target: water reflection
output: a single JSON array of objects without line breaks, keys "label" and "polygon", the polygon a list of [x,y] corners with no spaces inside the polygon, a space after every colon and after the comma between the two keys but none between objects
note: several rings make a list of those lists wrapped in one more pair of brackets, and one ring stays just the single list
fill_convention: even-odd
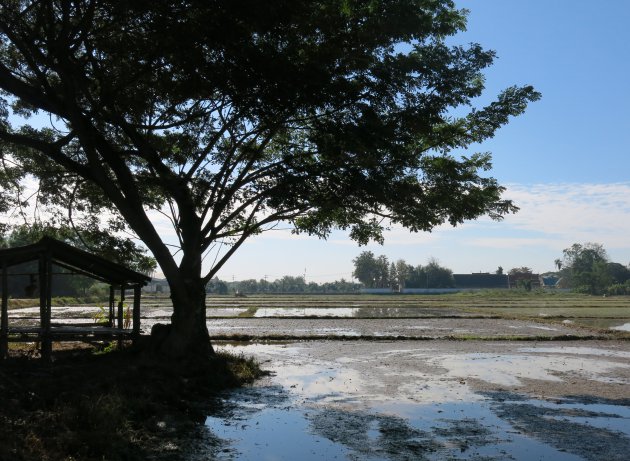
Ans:
[{"label": "water reflection", "polygon": [[574,318],[572,323],[580,325],[604,330],[608,329],[612,330],[625,331],[630,331],[630,323],[626,323],[628,322],[627,318]]},{"label": "water reflection", "polygon": [[[328,460],[332,459],[355,460],[503,460],[507,459],[524,460],[534,459],[567,461],[583,459],[571,445],[577,437],[585,441],[579,448],[579,453],[606,453],[606,458],[585,457],[588,459],[619,459],[618,450],[605,448],[611,446],[627,447],[629,440],[614,427],[596,428],[593,434],[593,425],[583,425],[583,415],[589,415],[590,421],[597,419],[608,421],[622,416],[589,410],[578,411],[556,404],[557,409],[547,409],[544,402],[532,400],[504,400],[507,395],[491,396],[479,403],[439,404],[428,405],[388,404],[365,410],[340,407],[308,405],[303,402],[297,404],[289,397],[283,401],[274,396],[283,389],[268,388],[270,400],[263,408],[241,403],[241,399],[247,400],[247,391],[237,392],[226,404],[223,415],[208,417],[206,425],[220,442],[212,457],[218,460]],[[609,443],[603,450],[586,445],[594,436]],[[265,401],[265,393],[258,392],[258,397]],[[549,428],[555,429],[551,436],[546,434]],[[627,425],[629,419],[625,416],[621,421]],[[563,419],[549,420],[549,416]]]},{"label": "water reflection", "polygon": [[[255,387],[226,395],[220,412],[207,418],[206,426],[220,441],[212,453],[213,459],[226,460],[444,460],[569,460],[623,459],[630,450],[630,408],[626,402],[609,402],[568,399],[551,401],[532,399],[513,392],[476,392],[461,382],[453,370],[464,370],[463,363],[471,361],[474,367],[497,363],[512,364],[502,373],[519,377],[518,371],[523,365],[519,357],[533,357],[541,364],[542,350],[531,351],[521,350],[522,354],[507,354],[504,360],[494,360],[490,354],[463,354],[461,361],[454,360],[455,354],[437,356],[413,349],[392,348],[384,353],[372,355],[368,349],[361,356],[348,351],[333,350],[314,345],[257,345],[233,348],[268,360],[274,375]],[[381,357],[395,356],[441,363],[441,372],[412,373],[389,361],[391,366],[376,366]],[[394,393],[384,382],[393,377],[401,384]],[[553,360],[544,365],[533,364],[533,368],[557,367]],[[574,348],[571,353],[586,355],[588,348]],[[557,379],[551,373],[540,375],[539,379]],[[487,373],[495,373],[498,369],[492,364]],[[562,348],[548,348],[551,354]],[[597,372],[603,372],[608,368],[601,366]],[[461,394],[452,390],[466,388]]]},{"label": "water reflection", "polygon": [[562,355],[557,356],[496,354],[488,353],[475,353],[471,354],[461,354],[435,358],[434,362],[448,369],[448,376],[463,379],[474,378],[497,384],[508,386],[519,386],[524,378],[559,382],[563,380],[557,374],[570,372],[588,379],[604,382],[626,384],[626,380],[607,376],[611,372],[619,368],[630,368],[630,364],[605,361],[596,358],[578,357]]},{"label": "water reflection", "polygon": [[436,317],[445,318],[454,317],[458,318],[479,317],[478,313],[474,315],[457,309],[447,308],[389,307],[267,307],[255,309],[254,317],[259,318],[289,317],[308,318],[312,317],[323,318],[432,318]]}]

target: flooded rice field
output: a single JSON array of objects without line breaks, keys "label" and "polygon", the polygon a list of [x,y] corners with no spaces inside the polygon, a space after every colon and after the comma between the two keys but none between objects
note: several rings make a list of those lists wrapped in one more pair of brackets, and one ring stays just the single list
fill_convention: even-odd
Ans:
[{"label": "flooded rice field", "polygon": [[453,337],[503,337],[507,336],[526,337],[557,337],[569,335],[580,336],[589,336],[593,332],[559,324],[541,324],[531,321],[501,319],[435,318],[423,318],[353,319],[349,318],[337,319],[314,319],[280,318],[246,319],[224,319],[208,321],[208,327],[211,337],[219,339],[242,336],[258,338],[292,338],[317,338],[333,336],[403,338],[431,339]]},{"label": "flooded rice field", "polygon": [[[184,459],[193,460],[409,460],[627,460],[630,446],[630,304],[627,299],[569,298],[556,296],[506,299],[442,297],[273,297],[214,299],[207,310],[207,327],[218,348],[256,357],[271,374],[250,387],[222,395],[207,418],[201,437],[191,440]],[[93,323],[102,317],[103,310],[96,306],[53,307],[53,322],[67,325]],[[168,323],[173,310],[166,298],[143,303],[141,329],[148,334],[155,323]],[[10,326],[38,325],[39,307],[9,310]]]},{"label": "flooded rice field", "polygon": [[[233,308],[224,308],[221,316],[211,316],[215,312],[209,308],[207,325],[211,338],[217,340],[240,339],[318,339],[335,337],[384,339],[391,338],[403,339],[476,338],[517,338],[562,337],[566,336],[585,337],[594,335],[592,330],[578,328],[572,323],[550,322],[544,319],[511,319],[464,315],[458,316],[451,313],[443,317],[429,316],[426,312],[415,317],[407,315],[396,316],[394,312],[380,316],[357,316],[345,315],[352,309],[336,308],[327,309],[339,311],[337,317],[329,315],[327,311],[320,317],[321,309],[313,308],[304,311],[307,315],[294,315],[302,310],[295,308],[280,308],[267,317],[239,316],[239,311]],[[93,306],[64,306],[52,308],[53,325],[79,325],[92,324],[103,319],[101,308]],[[155,323],[169,323],[172,310],[161,308],[145,309],[141,318],[141,331],[147,335]],[[10,310],[10,326],[36,326],[39,322],[39,307]]]},{"label": "flooded rice field", "polygon": [[257,357],[272,374],[252,387],[223,395],[220,404],[221,411],[207,417],[204,447],[192,454],[190,459],[247,460],[445,460],[626,460],[630,447],[630,344],[613,342],[565,343],[561,346],[511,342],[338,342],[319,341],[268,345],[227,345],[223,348]]}]

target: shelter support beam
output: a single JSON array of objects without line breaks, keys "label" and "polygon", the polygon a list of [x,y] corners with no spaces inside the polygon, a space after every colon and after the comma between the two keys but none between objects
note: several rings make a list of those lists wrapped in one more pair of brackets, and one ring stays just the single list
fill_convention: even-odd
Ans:
[{"label": "shelter support beam", "polygon": [[108,327],[113,327],[114,325],[115,313],[114,314],[115,304],[115,289],[113,285],[110,285],[109,296],[109,304],[108,323]]},{"label": "shelter support beam", "polygon": [[133,337],[135,341],[140,335],[140,313],[141,291],[141,285],[135,285],[134,288],[133,313]]},{"label": "shelter support beam", "polygon": [[6,262],[3,262],[2,266],[1,283],[2,296],[1,304],[0,327],[0,358],[5,358],[8,353],[8,283],[7,279],[8,277],[7,270],[8,270]]},{"label": "shelter support beam", "polygon": [[118,307],[117,312],[117,327],[122,330],[124,327],[124,310],[125,292],[126,287],[123,284],[120,288],[120,300],[117,307]]},{"label": "shelter support beam", "polygon": [[42,333],[41,344],[41,357],[45,360],[50,360],[52,352],[51,321],[52,275],[52,258],[50,252],[46,251],[41,254],[39,260],[40,297],[40,325]]},{"label": "shelter support beam", "polygon": [[[117,325],[118,329],[122,332],[124,328],[124,308],[125,294],[126,286],[121,284],[120,291],[120,300],[118,304],[117,321]],[[123,342],[123,335],[121,334],[118,337],[118,348],[122,350]]]}]

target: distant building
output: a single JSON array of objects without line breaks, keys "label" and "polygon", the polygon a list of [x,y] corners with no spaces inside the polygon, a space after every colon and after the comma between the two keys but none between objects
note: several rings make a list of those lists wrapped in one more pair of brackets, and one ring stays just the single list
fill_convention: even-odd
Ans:
[{"label": "distant building", "polygon": [[542,287],[547,289],[548,288],[557,288],[558,284],[561,279],[559,276],[555,275],[541,275],[540,278]]},{"label": "distant building", "polygon": [[513,275],[508,275],[509,279],[509,288],[521,288],[527,285],[529,289],[536,289],[541,288],[542,284],[540,274],[525,273],[521,272]]},{"label": "distant building", "polygon": [[170,293],[170,287],[166,279],[153,278],[146,286],[144,286],[142,290],[147,293]]},{"label": "distant building", "polygon": [[510,287],[509,278],[507,275],[503,274],[481,273],[473,273],[471,274],[453,274],[456,288],[465,290],[476,289],[506,289]]}]

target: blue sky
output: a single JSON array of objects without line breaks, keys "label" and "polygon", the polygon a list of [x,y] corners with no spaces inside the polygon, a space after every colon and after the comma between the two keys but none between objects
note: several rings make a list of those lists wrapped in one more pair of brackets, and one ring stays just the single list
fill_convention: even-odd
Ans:
[{"label": "blue sky", "polygon": [[360,248],[339,231],[324,241],[304,236],[293,236],[287,231],[272,231],[245,244],[218,274],[222,279],[269,278],[306,273],[307,280],[318,282],[351,276],[353,258],[365,249],[413,264],[425,264],[430,256],[459,273],[493,271],[500,265],[507,270],[517,266],[528,266],[539,272],[553,270],[553,262],[571,243],[591,241],[604,244],[612,260],[626,264],[630,263],[630,154],[630,87],[630,1],[610,0],[600,3],[581,0],[457,0],[457,5],[470,11],[467,31],[452,39],[454,43],[477,42],[497,52],[498,58],[487,72],[486,93],[479,102],[487,102],[502,89],[513,84],[531,84],[544,95],[542,100],[531,105],[525,114],[500,130],[494,138],[472,150],[493,152],[493,175],[509,188],[504,196],[515,200],[521,211],[499,223],[483,219],[455,228],[441,227],[429,234],[411,234],[403,229],[394,229],[387,234],[385,246],[373,245]]}]

